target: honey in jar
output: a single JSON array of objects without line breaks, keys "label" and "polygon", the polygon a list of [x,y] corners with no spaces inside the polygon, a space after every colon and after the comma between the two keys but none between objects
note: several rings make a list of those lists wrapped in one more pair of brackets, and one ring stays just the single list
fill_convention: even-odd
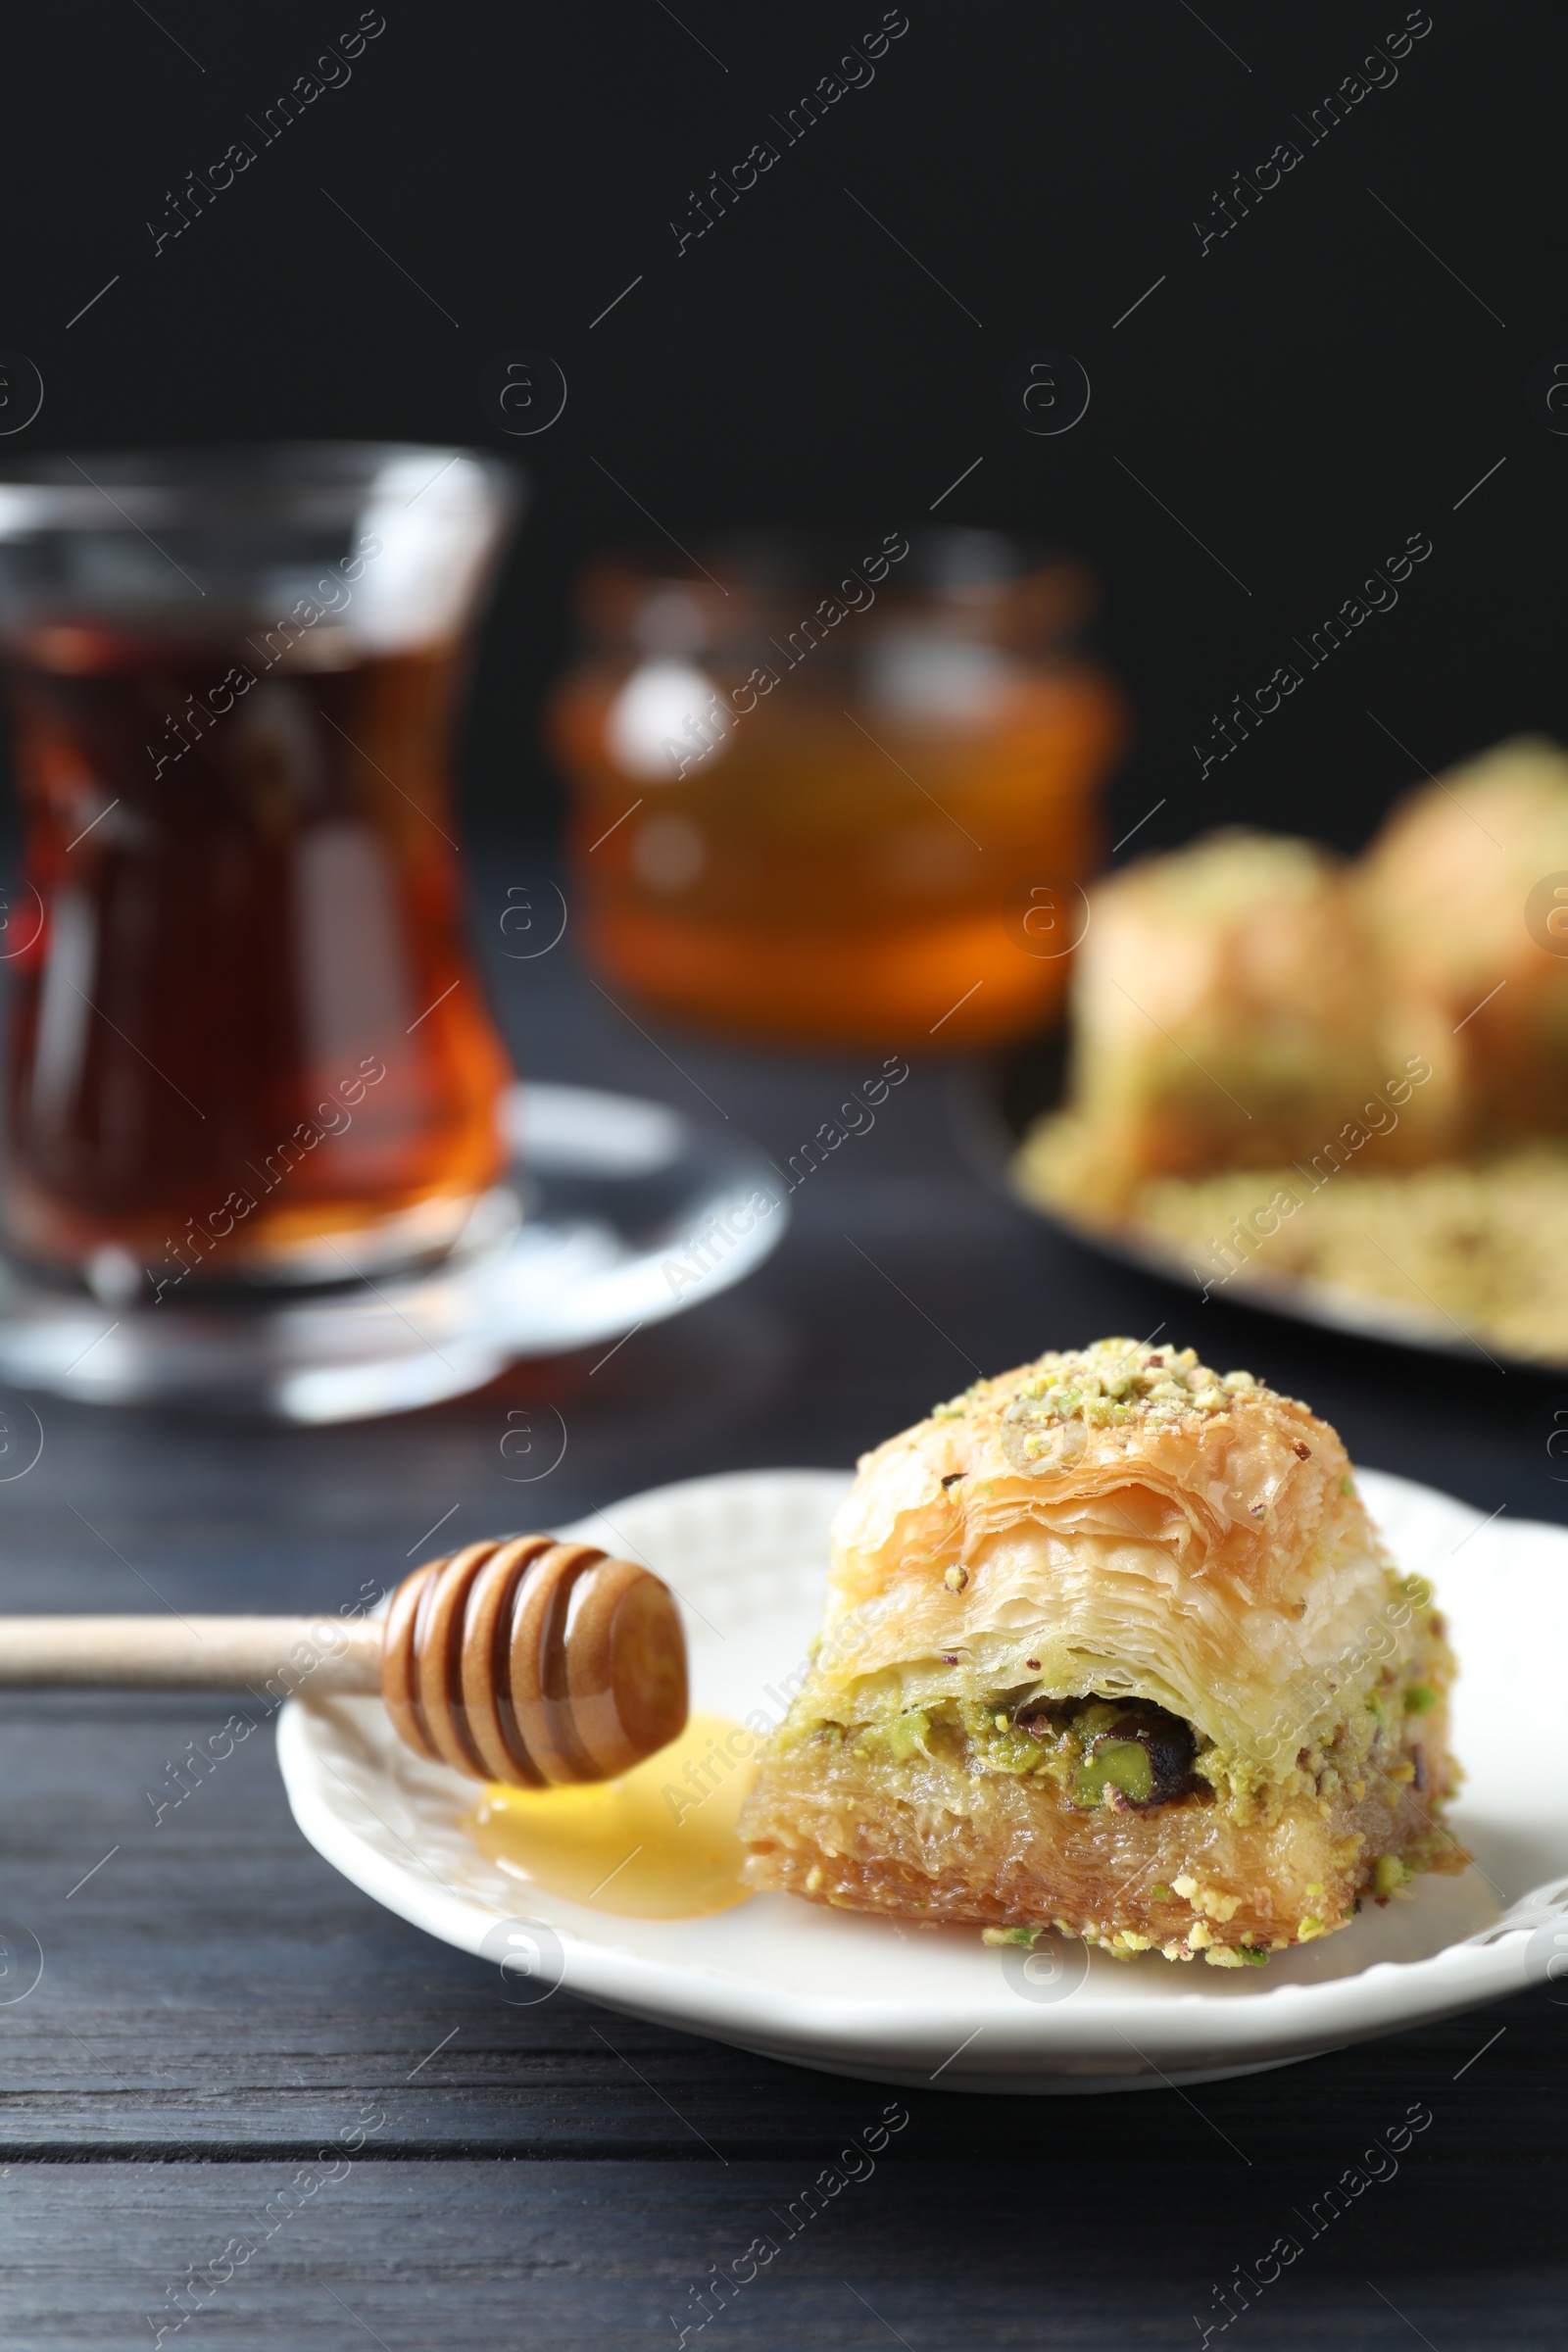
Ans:
[{"label": "honey in jar", "polygon": [[553,699],[551,736],[574,787],[570,839],[588,950],[607,978],[655,1012],[750,1039],[822,1045],[973,1046],[1032,1028],[1060,1003],[1074,927],[1066,902],[1101,849],[1096,795],[1125,737],[1121,697],[1073,641],[1093,603],[1086,573],[979,531],[937,531],[909,541],[897,531],[836,553],[773,538],[711,552],[679,574],[617,560],[587,574],[579,600],[591,649]]}]

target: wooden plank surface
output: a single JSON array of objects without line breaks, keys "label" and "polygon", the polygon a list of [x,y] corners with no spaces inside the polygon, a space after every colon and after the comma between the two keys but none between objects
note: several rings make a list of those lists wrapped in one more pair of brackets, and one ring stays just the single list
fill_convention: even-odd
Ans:
[{"label": "wooden plank surface", "polygon": [[[692,2343],[750,2352],[859,2351],[898,2339],[917,2352],[966,2352],[987,2342],[1006,2347],[1198,2344],[1200,2320],[1217,2316],[1214,2288],[1293,2226],[1289,2179],[1275,2178],[1252,2209],[1209,2188],[1208,2217],[1176,2245],[1163,2229],[1152,2239],[1104,2180],[1058,2184],[1045,2156],[957,2181],[941,2156],[890,2164],[789,2235],[788,2213],[813,2175],[808,2159],[720,2170],[709,2163],[353,2163],[344,2174],[293,2162],[14,2169],[0,2180],[0,2215],[15,2252],[7,2267],[7,2343],[63,2352],[110,2345],[195,2344],[337,2348],[373,2339],[398,2352],[472,2343],[505,2352],[601,2352],[606,2343],[676,2346],[683,2325]],[[1562,2342],[1560,2276],[1539,2259],[1547,2207],[1532,2205],[1536,2252],[1433,2237],[1431,2196],[1444,2185],[1420,2170],[1345,2216],[1230,2330],[1314,2352],[1431,2343],[1445,2349],[1508,2340],[1525,2352]],[[754,2248],[755,2273],[725,2301],[710,2282]]]},{"label": "wooden plank surface", "polygon": [[[337,2132],[355,2099],[378,2102],[374,2156],[645,2157],[666,2163],[715,2149],[712,2162],[809,2156],[877,2114],[886,2094],[604,2012],[562,1992],[526,2009],[507,2002],[497,1972],[399,1922],[338,1877],[293,1830],[265,1730],[154,1827],[142,1791],[165,1757],[222,1714],[180,1699],[101,1698],[87,1712],[53,1694],[7,1705],[0,1758],[14,1827],[6,1838],[6,1911],[43,1950],[37,1988],[0,2010],[0,2159],[309,2153]],[[1130,2132],[1138,2167],[1167,2165],[1206,2195],[1219,2175],[1274,2166],[1282,2113],[1306,2175],[1325,2174],[1346,2145],[1424,2100],[1451,2124],[1423,2137],[1411,2163],[1513,2165],[1519,2101],[1551,2066],[1564,2015],[1550,1989],[1312,2065],[1164,2097],[1048,2099],[909,2093],[921,2126],[889,2161],[938,2140],[957,2160],[1026,2161],[1064,2129],[1087,2161],[1114,2169]],[[1504,2025],[1503,2036],[1454,2083],[1453,2076]]]},{"label": "wooden plank surface", "polygon": [[[1304,2066],[1187,2091],[1066,2100],[908,2093],[908,2121],[874,2170],[792,2238],[770,2224],[897,2093],[802,2071],[598,2011],[564,1994],[527,2011],[506,2004],[491,1972],[380,1912],[309,1850],[288,1819],[265,1723],[177,1803],[175,1766],[251,1698],[220,1696],[9,1697],[0,1708],[0,1908],[14,1956],[43,1950],[37,1988],[0,2006],[0,2315],[8,2346],[148,2343],[180,2316],[170,2292],[250,2231],[301,2167],[331,2172],[166,2342],[569,2347],[697,2336],[693,2288],[771,2228],[779,2251],[701,2332],[706,2344],[850,2346],[1195,2341],[1223,2316],[1211,2289],[1256,2258],[1413,2104],[1434,2118],[1412,2148],[1233,2327],[1283,2344],[1532,2344],[1561,2341],[1564,2004],[1552,1990]],[[597,1374],[591,1357],[520,1369],[481,1396],[397,1423],[328,1431],[216,1430],[42,1401],[45,1446],[34,1470],[0,1487],[0,1608],[332,1607],[402,1574],[445,1511],[442,1542],[518,1525],[520,1507],[553,1524],[635,1489],[728,1466],[841,1463],[985,1368],[1117,1328],[1193,1339],[1212,1360],[1248,1363],[1336,1418],[1357,1456],[1523,1515],[1565,1516],[1533,1419],[1553,1384],[1363,1348],[1194,1298],[1079,1254],[981,1189],[950,1143],[940,1078],[917,1073],[885,1122],[804,1187],[784,1250],[754,1283],[630,1344]],[[596,1076],[691,1106],[680,1078],[560,967],[509,1001],[538,1075]],[[692,1075],[782,1159],[829,1114],[852,1065],[746,1059],[689,1047]],[[561,1470],[536,1489],[509,1486],[500,1445],[511,1409],[553,1403],[570,1431]]]}]

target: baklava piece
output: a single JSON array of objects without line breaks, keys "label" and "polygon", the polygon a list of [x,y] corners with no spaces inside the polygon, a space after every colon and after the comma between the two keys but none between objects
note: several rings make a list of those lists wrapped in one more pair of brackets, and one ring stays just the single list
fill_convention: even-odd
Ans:
[{"label": "baklava piece", "polygon": [[1382,965],[1389,1031],[1431,1058],[1441,1077],[1449,1060],[1462,1112],[1462,1141],[1483,1152],[1508,1139],[1568,1131],[1568,754],[1545,739],[1521,738],[1504,744],[1411,794],[1393,813],[1364,861],[1361,896]]},{"label": "baklava piece", "polygon": [[770,1744],[741,1822],[750,1885],[898,1919],[972,1923],[1006,1940],[1051,1929],[1108,1948],[1237,1967],[1344,1927],[1365,1898],[1385,1899],[1420,1871],[1460,1869],[1467,1858],[1442,1823],[1455,1772],[1446,1746],[1451,1659],[1429,1590],[1391,1566],[1333,1428],[1242,1371],[1218,1376],[1187,1351],[1113,1339],[981,1382],[865,1458],[833,1529],[830,1601],[811,1674]]},{"label": "baklava piece", "polygon": [[1102,882],[1092,894],[1090,926],[1077,955],[1071,989],[1073,1040],[1066,1114],[1045,1123],[1025,1146],[1022,1173],[1030,1188],[1099,1221],[1118,1218],[1149,1178],[1204,1174],[1219,1166],[1274,1167],[1317,1151],[1378,1083],[1383,1059],[1369,952],[1342,864],[1307,842],[1230,830],[1173,854],[1150,858]]}]

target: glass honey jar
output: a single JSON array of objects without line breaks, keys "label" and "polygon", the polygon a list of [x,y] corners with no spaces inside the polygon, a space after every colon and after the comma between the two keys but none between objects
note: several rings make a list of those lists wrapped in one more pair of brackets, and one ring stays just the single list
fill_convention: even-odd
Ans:
[{"label": "glass honey jar", "polygon": [[971,1048],[1036,1027],[1061,1001],[1074,926],[1069,901],[1101,851],[1097,794],[1127,733],[1121,694],[1075,644],[1096,597],[1080,564],[980,530],[944,529],[829,546],[773,533],[725,544],[679,567],[621,556],[597,563],[580,581],[578,608],[588,650],[551,699],[548,734],[573,787],[569,844],[588,953],[609,983],[667,1017],[760,1043]]}]

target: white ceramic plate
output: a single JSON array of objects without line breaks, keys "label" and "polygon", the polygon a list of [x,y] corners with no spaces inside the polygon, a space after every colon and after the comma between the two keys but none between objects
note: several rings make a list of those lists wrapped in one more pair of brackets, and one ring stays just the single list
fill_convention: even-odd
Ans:
[{"label": "white ceramic plate", "polygon": [[[993,2091],[1066,2092],[1194,2082],[1274,2066],[1485,2003],[1568,1967],[1568,1718],[1548,1700],[1521,1698],[1521,1670],[1568,1655],[1568,1531],[1496,1519],[1399,1478],[1363,1471],[1362,1490],[1402,1566],[1430,1577],[1447,1613],[1461,1663],[1453,1740],[1468,1776],[1451,1821],[1477,1862],[1459,1877],[1430,1879],[1333,1936],[1243,1973],[1168,1964],[1153,1956],[1127,1964],[1048,1937],[1032,1952],[984,1946],[973,1929],[913,1929],[766,1894],[720,1915],[671,1923],[617,1918],[540,1891],[482,1858],[463,1828],[475,1785],[415,1759],[393,1737],[377,1700],[290,1704],[279,1721],[279,1756],[289,1798],[303,1833],[352,1882],[399,1915],[458,1947],[503,1963],[512,1998],[545,1997],[556,1984],[612,2007],[823,2071],[907,2085]],[[564,1531],[648,1562],[681,1594],[691,1650],[694,1705],[744,1719],[790,1674],[819,1623],[828,1521],[850,1481],[841,1472],[764,1471],[701,1479],[644,1494]]]}]

